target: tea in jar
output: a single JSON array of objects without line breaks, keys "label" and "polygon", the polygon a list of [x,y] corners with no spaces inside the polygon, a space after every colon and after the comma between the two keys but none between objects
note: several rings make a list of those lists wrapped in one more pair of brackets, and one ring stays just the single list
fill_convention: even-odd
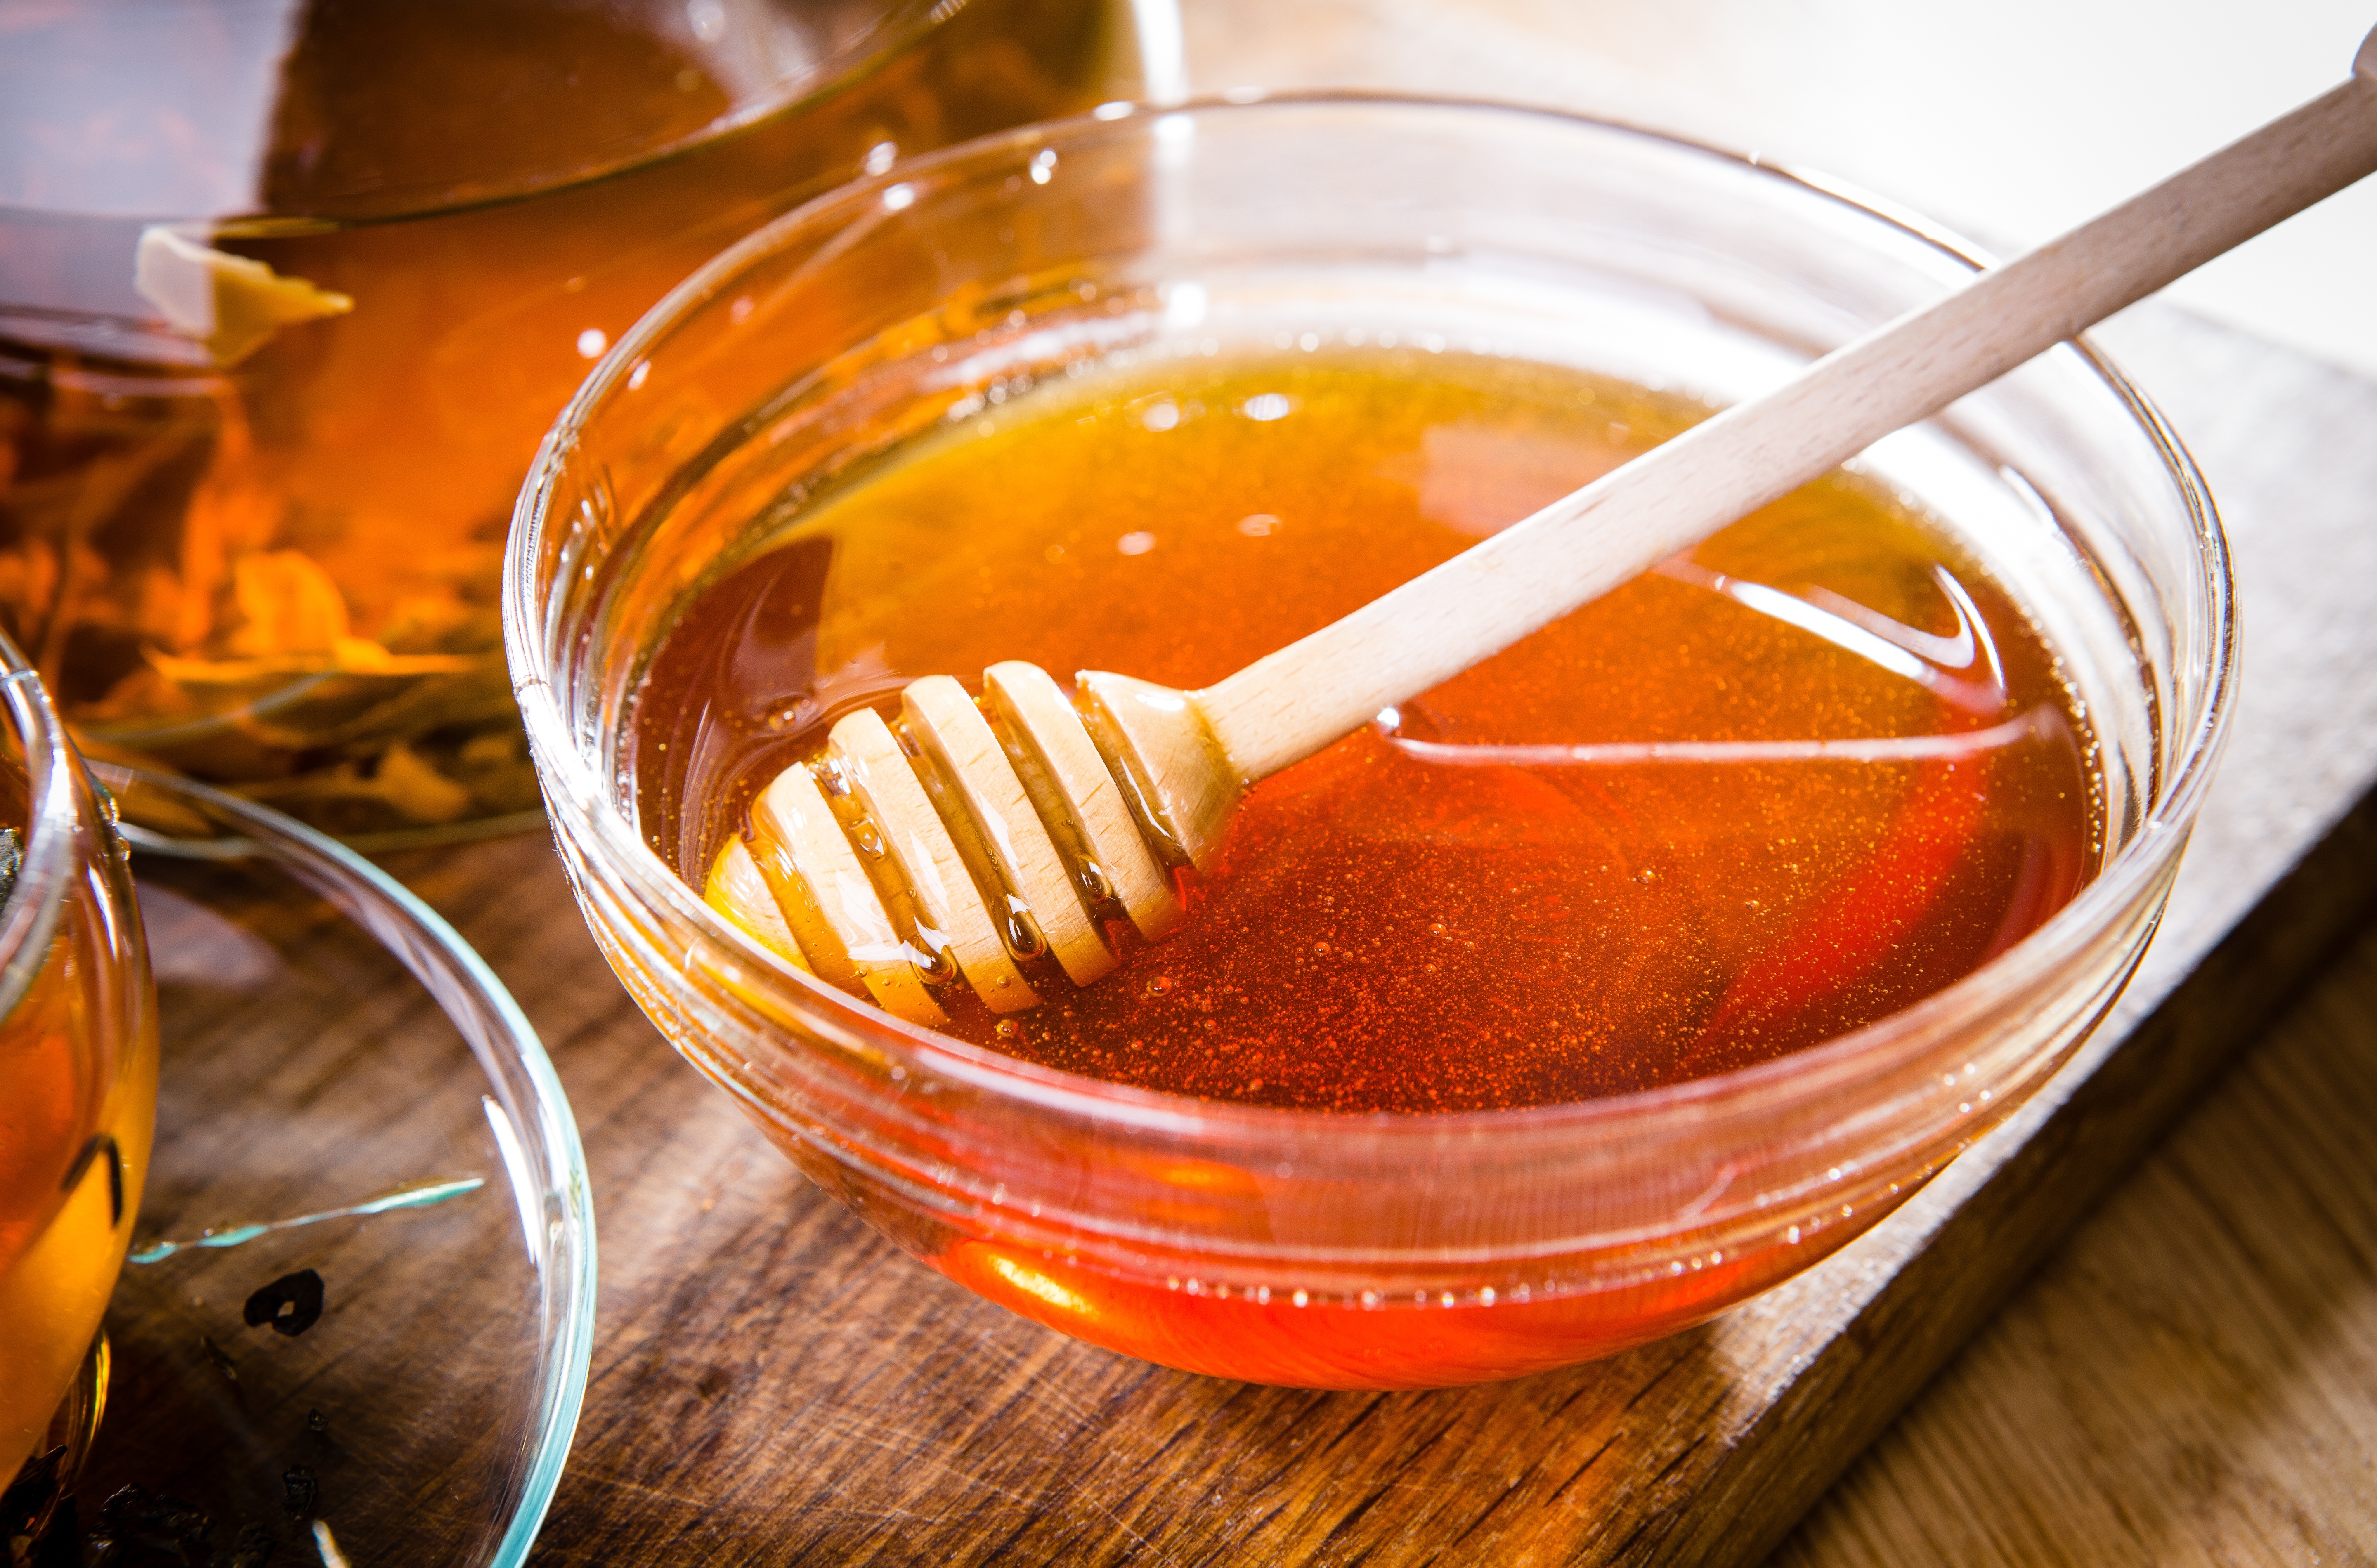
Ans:
[{"label": "tea in jar", "polygon": [[19,18],[0,54],[0,615],[88,745],[181,768],[347,835],[433,835],[532,811],[537,803],[496,642],[496,578],[508,507],[542,431],[604,347],[697,264],[760,222],[830,185],[957,139],[1140,91],[1141,43],[1165,55],[1169,7],[1106,0],[773,0],[765,4],[317,6],[210,0],[166,7],[107,0]]}]

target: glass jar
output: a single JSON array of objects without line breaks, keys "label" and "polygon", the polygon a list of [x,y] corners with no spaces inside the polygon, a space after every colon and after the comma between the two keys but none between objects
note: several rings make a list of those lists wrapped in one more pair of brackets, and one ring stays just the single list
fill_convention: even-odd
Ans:
[{"label": "glass jar", "polygon": [[[29,1463],[55,1483],[78,1463],[105,1392],[101,1318],[127,1249],[150,1157],[159,1083],[154,993],[123,840],[114,830],[113,803],[90,780],[26,659],[0,637],[0,868],[7,890],[0,905],[0,1478],[16,1478]],[[36,1508],[54,1494],[51,1484],[34,1484],[14,1494]],[[0,1520],[0,1535],[36,1534],[25,1519]]]},{"label": "glass jar", "polygon": [[1770,1063],[1621,1097],[1510,1111],[1343,1117],[1172,1097],[1041,1068],[906,1024],[783,964],[717,916],[654,848],[629,766],[630,705],[654,650],[700,589],[767,543],[805,494],[1006,389],[1101,353],[1325,339],[1359,325],[1483,343],[1721,404],[1759,393],[1822,353],[1959,285],[1981,258],[1940,231],[1788,173],[1642,131],[1509,107],[1340,98],[1119,113],[994,137],[835,193],[759,232],[699,271],[620,341],[550,434],[516,512],[504,594],[511,666],[560,849],[595,936],[646,1012],[810,1176],[926,1263],[1014,1311],[1096,1344],[1190,1371],[1308,1387],[1414,1387],[1503,1378],[1601,1356],[1689,1325],[1809,1266],[1874,1224],[2045,1082],[2106,1011],[2150,939],[2222,740],[2236,640],[2225,547],[2201,478],[2153,409],[2084,343],[2062,346],[1862,457],[2012,591],[2056,649],[2092,733],[2102,869],[2065,909],[1961,982],[1869,1026]]},{"label": "glass jar", "polygon": [[1179,38],[1172,0],[649,0],[598,7],[535,0],[357,6],[219,0],[167,7],[105,0],[45,12],[11,27],[0,71],[0,616],[94,753],[162,764],[222,784],[348,837],[387,844],[523,824],[537,803],[497,651],[496,586],[508,505],[542,430],[603,349],[676,281],[723,245],[827,186],[991,129],[1177,85]]}]

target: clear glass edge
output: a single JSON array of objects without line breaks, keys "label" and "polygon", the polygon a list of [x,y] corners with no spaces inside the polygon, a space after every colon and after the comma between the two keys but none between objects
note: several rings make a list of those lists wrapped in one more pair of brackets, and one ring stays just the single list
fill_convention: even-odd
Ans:
[{"label": "clear glass edge", "polygon": [[13,1011],[47,961],[50,945],[74,881],[79,814],[71,741],[34,669],[12,640],[0,633],[0,688],[24,752],[29,789],[28,815],[18,873],[0,913],[0,1018]]},{"label": "clear glass edge", "polygon": [[[337,841],[269,808],[175,775],[96,762],[90,771],[112,789],[154,791],[242,829],[238,837],[181,841],[129,826],[125,836],[145,852],[206,860],[276,859],[383,944],[431,995],[462,1035],[541,1167],[549,1215],[544,1255],[535,1260],[543,1297],[541,1329],[555,1376],[540,1393],[535,1448],[489,1568],[518,1568],[533,1545],[567,1461],[589,1379],[597,1288],[595,1230],[585,1152],[565,1091],[536,1031],[499,977],[443,917],[393,877]],[[423,969],[439,964],[494,1027],[508,1056],[459,1011],[448,989]],[[424,947],[389,940],[391,935],[411,936]],[[400,923],[395,934],[373,912]]]}]

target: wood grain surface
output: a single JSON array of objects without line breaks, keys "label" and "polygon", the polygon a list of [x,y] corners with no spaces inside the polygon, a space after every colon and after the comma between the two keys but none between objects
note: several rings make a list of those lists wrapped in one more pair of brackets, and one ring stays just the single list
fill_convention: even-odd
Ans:
[{"label": "wood grain surface", "polygon": [[2369,1129],[2377,1124],[2377,928],[2366,928],[2349,952],[2216,1086],[2179,1130],[1827,1495],[1773,1561],[1773,1568],[1854,1568],[1917,1562],[2125,1568],[2146,1564],[2365,1563],[2377,1556],[2377,1180]]}]

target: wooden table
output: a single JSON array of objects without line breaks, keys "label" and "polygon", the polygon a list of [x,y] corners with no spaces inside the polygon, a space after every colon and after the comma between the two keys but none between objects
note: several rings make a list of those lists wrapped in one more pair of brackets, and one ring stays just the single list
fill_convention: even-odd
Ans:
[{"label": "wooden table", "polygon": [[[542,1030],[575,1104],[593,1170],[603,1290],[586,1413],[537,1558],[566,1562],[1840,1562],[2371,1559],[2375,1555],[2377,1180],[2366,1130],[2377,1107],[2377,386],[2171,311],[2144,307],[2106,334],[2194,448],[2228,510],[2250,639],[2246,697],[2233,749],[2161,938],[2119,1013],[2049,1091],[1871,1235],[1801,1279],[1703,1328],[1605,1363],[1491,1388],[1427,1394],[1324,1394],[1227,1384],[1138,1364],[1058,1338],[967,1295],[905,1259],[802,1179],[637,1016],[591,946],[543,843],[531,838],[400,857],[391,864],[488,955]],[[2355,937],[2350,956],[2274,1032],[2270,1021]],[[2213,1083],[2221,1087],[2143,1169],[2137,1163]]]},{"label": "wooden table", "polygon": [[2140,1565],[2201,1562],[2363,1563],[2377,1557],[2377,1175],[2370,1129],[2377,1123],[2377,927],[2365,927],[2346,955],[2247,1051],[2174,1134],[2041,1269],[1814,1508],[1771,1562],[1774,1568],[1854,1568],[1910,1563]]}]

